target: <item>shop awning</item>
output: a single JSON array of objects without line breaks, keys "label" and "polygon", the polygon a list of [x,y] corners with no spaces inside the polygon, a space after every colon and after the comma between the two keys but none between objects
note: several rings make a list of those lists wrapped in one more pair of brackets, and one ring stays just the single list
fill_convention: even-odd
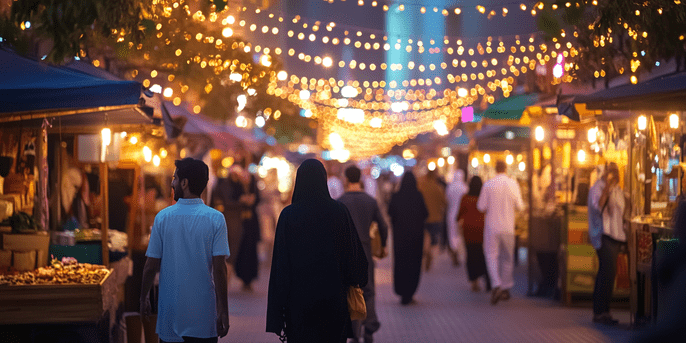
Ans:
[{"label": "shop awning", "polygon": [[526,107],[536,103],[538,100],[538,94],[523,94],[521,95],[516,95],[501,99],[488,106],[488,107],[484,112],[476,114],[475,117],[485,118],[495,120],[507,120],[518,121],[521,117]]},{"label": "shop awning", "polygon": [[5,121],[10,117],[20,120],[25,118],[15,114],[28,114],[36,112],[69,111],[84,109],[119,109],[125,106],[131,107],[138,105],[142,87],[140,83],[133,81],[119,81],[100,78],[64,68],[52,66],[20,56],[12,52],[0,49],[0,107],[0,122]]},{"label": "shop awning", "polygon": [[485,126],[480,130],[475,132],[474,137],[476,144],[476,149],[484,151],[506,151],[506,150],[519,152],[527,150],[529,142],[530,131],[530,127],[512,126],[498,126]]},{"label": "shop awning", "polygon": [[[172,102],[165,101],[163,104],[164,110],[169,114],[170,118],[165,118],[165,125],[168,131],[173,131],[180,130],[185,133],[192,134],[205,134],[212,138],[215,148],[226,151],[234,149],[237,142],[241,142],[250,150],[256,150],[258,145],[266,140],[267,135],[259,129],[244,129],[218,122],[201,114],[194,114],[190,112],[183,106],[175,106]],[[184,119],[180,122],[174,119],[180,117]],[[175,121],[172,123],[168,123],[170,119]]]},{"label": "shop awning", "polygon": [[628,84],[602,90],[586,96],[580,96],[573,100],[577,103],[585,103],[587,108],[593,110],[646,110],[669,111],[680,111],[686,109],[686,72],[680,72],[661,76],[636,84]]}]

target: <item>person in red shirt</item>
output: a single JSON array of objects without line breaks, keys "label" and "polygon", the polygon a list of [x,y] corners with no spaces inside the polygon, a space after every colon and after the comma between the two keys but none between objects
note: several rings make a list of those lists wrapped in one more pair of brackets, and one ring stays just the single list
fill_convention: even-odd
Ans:
[{"label": "person in red shirt", "polygon": [[460,208],[456,219],[462,228],[467,252],[467,269],[472,291],[476,292],[480,291],[478,279],[483,276],[486,286],[487,291],[491,290],[490,280],[487,271],[483,249],[484,214],[477,209],[477,203],[482,187],[482,179],[478,176],[473,176],[470,181],[468,193],[462,198]]}]

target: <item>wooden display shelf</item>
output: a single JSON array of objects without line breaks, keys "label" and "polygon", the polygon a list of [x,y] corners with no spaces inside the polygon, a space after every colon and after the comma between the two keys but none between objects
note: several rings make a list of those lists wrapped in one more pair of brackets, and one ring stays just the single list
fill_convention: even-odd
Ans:
[{"label": "wooden display shelf", "polygon": [[116,287],[112,268],[99,284],[73,284],[51,285],[22,285],[0,286],[0,325],[15,324],[63,323],[76,323],[97,322],[102,318],[104,313],[111,310],[116,304]]}]

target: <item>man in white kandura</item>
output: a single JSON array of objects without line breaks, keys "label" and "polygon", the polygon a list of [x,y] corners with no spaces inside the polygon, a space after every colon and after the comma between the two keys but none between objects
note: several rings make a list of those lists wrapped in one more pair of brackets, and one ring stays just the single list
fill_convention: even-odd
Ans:
[{"label": "man in white kandura", "polygon": [[516,181],[506,175],[507,164],[500,159],[496,163],[496,176],[485,183],[477,203],[477,209],[485,214],[484,241],[484,250],[489,276],[493,287],[491,301],[494,306],[499,300],[507,300],[511,297],[509,291],[514,285],[513,277],[515,245],[515,210],[520,211],[524,209],[520,188]]}]

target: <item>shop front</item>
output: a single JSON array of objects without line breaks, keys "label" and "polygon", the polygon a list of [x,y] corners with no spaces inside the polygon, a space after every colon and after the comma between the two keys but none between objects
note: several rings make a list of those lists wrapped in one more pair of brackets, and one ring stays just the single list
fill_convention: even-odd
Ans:
[{"label": "shop front", "polygon": [[[686,73],[674,73],[637,84],[611,88],[580,99],[589,109],[602,110],[601,123],[623,123],[628,151],[624,169],[620,164],[620,171],[624,171],[625,190],[628,194],[631,205],[631,218],[628,227],[628,263],[631,286],[631,309],[636,325],[652,321],[660,316],[661,302],[664,306],[660,292],[661,286],[655,274],[656,263],[674,251],[679,242],[675,237],[672,226],[672,219],[679,200],[684,195],[684,143],[683,126],[686,101]],[[599,134],[604,131],[599,127]]]},{"label": "shop front", "polygon": [[0,204],[2,227],[0,252],[0,331],[21,341],[45,341],[57,331],[81,341],[108,342],[123,336],[117,320],[123,299],[123,284],[128,276],[130,261],[127,256],[126,227],[113,229],[114,217],[127,215],[111,209],[111,171],[118,166],[124,131],[129,134],[149,132],[154,121],[147,107],[138,105],[142,86],[136,82],[107,80],[60,67],[49,66],[1,49],[2,74],[9,77],[0,80],[5,105],[0,110],[0,177]]}]

